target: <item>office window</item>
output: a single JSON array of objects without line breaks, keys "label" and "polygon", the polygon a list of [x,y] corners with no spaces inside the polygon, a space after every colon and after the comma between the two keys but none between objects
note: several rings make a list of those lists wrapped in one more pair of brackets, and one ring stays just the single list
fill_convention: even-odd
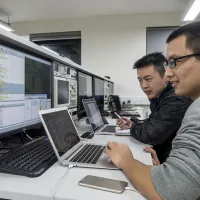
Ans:
[{"label": "office window", "polygon": [[154,28],[147,28],[146,33],[146,52],[147,54],[157,52],[161,52],[165,55],[166,55],[166,51],[167,47],[166,41],[168,37],[171,33],[176,27],[156,27]]},{"label": "office window", "polygon": [[31,41],[41,46],[43,46],[59,54],[60,56],[65,57],[71,60],[80,65],[81,65],[81,32],[79,31],[73,31],[71,32],[63,32],[51,33],[31,34],[30,37],[30,41]]}]

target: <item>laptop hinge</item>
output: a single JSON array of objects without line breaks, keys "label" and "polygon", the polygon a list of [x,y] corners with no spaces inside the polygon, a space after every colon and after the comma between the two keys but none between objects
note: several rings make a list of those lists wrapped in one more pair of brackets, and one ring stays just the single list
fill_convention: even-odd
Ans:
[{"label": "laptop hinge", "polygon": [[95,130],[96,131],[101,129],[105,126],[108,126],[104,124],[102,125]]}]

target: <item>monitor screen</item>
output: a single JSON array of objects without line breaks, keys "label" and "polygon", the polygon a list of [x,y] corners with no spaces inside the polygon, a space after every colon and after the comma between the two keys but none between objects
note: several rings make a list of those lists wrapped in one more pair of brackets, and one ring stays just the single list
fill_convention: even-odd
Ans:
[{"label": "monitor screen", "polygon": [[95,93],[95,98],[98,106],[103,106],[104,104],[104,80],[97,78],[94,79]]},{"label": "monitor screen", "polygon": [[70,84],[68,79],[58,77],[54,77],[54,107],[56,107],[69,106],[70,104],[70,95],[69,88]]},{"label": "monitor screen", "polygon": [[69,81],[59,80],[58,81],[58,104],[68,104],[69,102]]},{"label": "monitor screen", "polygon": [[50,113],[42,114],[43,119],[48,130],[54,143],[59,154],[61,156],[73,147],[78,143],[80,142],[80,139],[78,135],[74,125],[69,114],[67,110],[61,110],[63,111],[58,111]]},{"label": "monitor screen", "polygon": [[92,90],[92,76],[79,72],[78,75],[78,104],[77,108],[78,116],[79,119],[86,116],[86,115],[82,102],[83,99],[85,99],[93,97]]},{"label": "monitor screen", "polygon": [[85,110],[87,114],[87,116],[94,131],[103,125],[104,125],[104,123],[101,115],[97,105],[95,99],[85,99],[87,100],[83,100]]},{"label": "monitor screen", "polygon": [[51,71],[49,65],[45,63],[26,57],[25,58],[25,93],[28,94],[47,94],[47,98],[50,98],[51,92],[51,88],[49,84],[51,83],[50,78],[51,80]]},{"label": "monitor screen", "polygon": [[17,131],[21,131],[23,129],[27,129],[31,126],[40,123],[38,112],[39,110],[51,108],[51,63],[41,59],[12,49],[1,45],[0,48],[0,137],[4,137],[11,132]]}]

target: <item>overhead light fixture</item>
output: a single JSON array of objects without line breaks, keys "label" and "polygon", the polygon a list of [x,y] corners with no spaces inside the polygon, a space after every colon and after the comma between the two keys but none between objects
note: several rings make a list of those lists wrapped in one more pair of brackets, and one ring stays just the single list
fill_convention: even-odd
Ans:
[{"label": "overhead light fixture", "polygon": [[200,11],[200,0],[195,0],[192,5],[188,12],[184,18],[183,21],[192,21],[196,18]]},{"label": "overhead light fixture", "polygon": [[11,32],[15,31],[14,30],[11,26],[9,22],[9,16],[8,18],[8,23],[4,22],[5,21],[0,20],[0,28],[1,28],[7,31]]},{"label": "overhead light fixture", "polygon": [[58,53],[50,49],[49,48],[42,45],[41,47],[42,47],[47,50],[57,55],[60,55]]}]

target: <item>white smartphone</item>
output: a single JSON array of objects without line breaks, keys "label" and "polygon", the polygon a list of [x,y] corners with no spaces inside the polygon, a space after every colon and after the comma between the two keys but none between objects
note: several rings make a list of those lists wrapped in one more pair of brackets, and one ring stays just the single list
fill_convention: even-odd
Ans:
[{"label": "white smartphone", "polygon": [[120,194],[121,192],[122,194],[128,184],[127,182],[118,180],[111,179],[100,177],[89,175],[88,175],[81,180],[80,180],[78,184],[81,186],[97,189],[106,191]]}]

